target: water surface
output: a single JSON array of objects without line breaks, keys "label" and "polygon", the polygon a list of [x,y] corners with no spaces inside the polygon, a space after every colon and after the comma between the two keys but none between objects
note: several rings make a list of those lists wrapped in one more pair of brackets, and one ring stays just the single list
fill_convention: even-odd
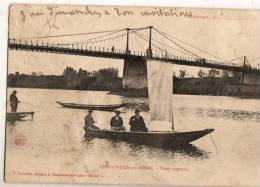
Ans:
[{"label": "water surface", "polygon": [[[33,119],[27,118],[23,121],[7,122],[6,127],[6,158],[7,172],[19,171],[30,172],[75,172],[82,173],[91,170],[101,172],[109,183],[124,183],[129,179],[138,184],[142,183],[142,179],[154,184],[166,184],[166,183],[203,185],[216,183],[221,185],[234,184],[259,184],[260,180],[257,176],[260,172],[260,100],[252,99],[244,99],[229,97],[205,96],[173,95],[175,131],[188,131],[209,128],[215,129],[211,136],[207,136],[182,149],[162,149],[144,146],[136,146],[123,142],[115,142],[107,140],[95,139],[91,141],[85,141],[83,128],[86,110],[63,108],[55,103],[58,101],[91,104],[106,104],[129,103],[126,107],[121,109],[125,127],[129,130],[128,122],[136,107],[143,109],[141,113],[149,130],[156,128],[149,126],[149,114],[148,99],[140,98],[128,98],[121,96],[111,95],[106,92],[92,91],[59,90],[37,89],[16,89],[21,103],[18,107],[18,111],[36,111]],[[100,166],[104,163],[133,166],[147,165],[153,167],[153,171],[143,171],[139,170],[121,171],[111,169],[105,170],[100,170]],[[94,110],[94,119],[100,128],[109,128],[109,122],[114,113]],[[25,146],[16,146],[15,141],[16,134],[23,134],[28,138]],[[102,183],[100,179],[78,179],[78,182],[95,181]],[[182,171],[166,171],[168,167],[185,169]],[[118,180],[107,179],[112,175],[118,176]],[[63,182],[74,182],[64,178]],[[8,96],[12,91],[11,87],[8,91]],[[155,127],[159,130],[165,127]],[[127,172],[134,173],[130,176]],[[35,177],[31,180],[38,181]]]}]

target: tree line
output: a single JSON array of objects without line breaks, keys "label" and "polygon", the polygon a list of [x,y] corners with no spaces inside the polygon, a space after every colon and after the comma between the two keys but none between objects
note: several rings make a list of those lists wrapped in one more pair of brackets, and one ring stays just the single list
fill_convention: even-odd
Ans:
[{"label": "tree line", "polygon": [[[200,70],[197,73],[197,77],[201,79],[208,78],[220,78],[226,80],[232,80],[233,83],[239,83],[242,77],[242,73],[236,72],[231,72],[223,70],[222,71],[215,69],[209,69],[208,72],[201,70],[203,69],[198,69]],[[179,76],[176,76],[176,73],[174,73],[175,77],[182,79],[187,78],[188,74],[186,70],[184,69],[180,69],[179,72]],[[190,77],[193,78],[195,77]]]},{"label": "tree line", "polygon": [[[123,94],[122,78],[118,76],[118,69],[114,68],[101,69],[97,71],[89,71],[81,69],[81,68],[77,70],[73,68],[68,66],[63,71],[61,75],[43,75],[41,72],[37,73],[33,72],[30,74],[22,74],[18,72],[8,75],[7,83],[9,87],[34,88],[61,89],[82,90],[86,90],[109,91],[113,93]],[[201,69],[197,72],[197,78],[192,77],[188,77],[188,73],[185,69],[181,69],[178,76],[174,75],[173,79],[174,81],[173,89],[174,87],[173,93],[182,94],[190,94],[195,95],[199,94],[206,95],[221,95],[226,94],[225,90],[227,85],[233,84],[239,84],[241,80],[241,73],[230,72],[226,71],[222,71],[211,69],[206,72]],[[144,90],[142,95],[147,95],[147,87]],[[241,93],[227,93],[229,95],[239,94]],[[128,89],[127,94],[129,92],[131,96],[131,93]],[[138,93],[135,95],[139,95],[139,91]]]},{"label": "tree line", "polygon": [[77,70],[73,68],[68,66],[63,71],[62,75],[42,75],[42,73],[37,73],[33,72],[30,75],[26,74],[21,74],[19,71],[14,74],[9,74],[7,80],[8,86],[13,87],[39,88],[58,89],[63,89],[86,90],[90,90],[111,91],[121,89],[122,85],[122,78],[118,78],[118,69],[114,68],[101,69],[97,71],[90,72],[86,70],[81,69]]}]

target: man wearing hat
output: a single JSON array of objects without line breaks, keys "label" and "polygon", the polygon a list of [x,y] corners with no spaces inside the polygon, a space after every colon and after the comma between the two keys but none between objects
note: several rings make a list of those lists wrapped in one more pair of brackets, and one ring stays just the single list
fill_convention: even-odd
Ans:
[{"label": "man wearing hat", "polygon": [[94,125],[95,121],[93,119],[92,114],[93,112],[91,108],[89,111],[88,109],[88,113],[85,117],[85,128],[88,129],[100,129]]},{"label": "man wearing hat", "polygon": [[115,110],[115,113],[116,115],[112,117],[110,121],[110,125],[112,130],[125,130],[124,126],[123,125],[123,120],[121,116],[120,115],[121,112],[119,110]]},{"label": "man wearing hat", "polygon": [[20,103],[20,102],[17,97],[16,95],[17,91],[15,89],[10,96],[10,102],[11,108],[11,112],[16,112],[17,111],[18,103]]},{"label": "man wearing hat", "polygon": [[136,109],[135,111],[135,115],[130,118],[129,124],[131,127],[130,126],[130,131],[141,132],[147,132],[148,130],[145,125],[145,124],[144,120],[142,116],[140,116],[140,110]]}]

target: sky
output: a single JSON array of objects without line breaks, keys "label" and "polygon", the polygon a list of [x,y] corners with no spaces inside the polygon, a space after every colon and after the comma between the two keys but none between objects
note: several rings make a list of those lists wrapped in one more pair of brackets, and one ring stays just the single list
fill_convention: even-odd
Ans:
[{"label": "sky", "polygon": [[[100,31],[127,28],[145,27],[151,25],[157,29],[188,43],[213,55],[209,55],[179,41],[177,42],[190,51],[201,57],[213,60],[219,60],[218,57],[225,60],[238,59],[231,61],[234,63],[243,64],[242,56],[247,56],[247,59],[258,59],[250,63],[255,66],[259,63],[260,49],[260,35],[258,34],[260,30],[260,12],[252,11],[225,10],[221,9],[217,10],[201,9],[183,9],[131,7],[111,7],[72,6],[22,5],[13,5],[10,10],[9,38],[15,38],[20,39],[45,36],[53,36]],[[16,51],[10,50],[8,57],[8,73],[18,72],[29,74],[33,72],[41,72],[44,74],[54,74],[59,75],[68,65],[77,69],[81,68],[92,72],[102,68],[114,67],[119,69],[119,75],[122,76],[123,68],[123,61],[110,59],[78,56],[24,51]],[[53,37],[32,39],[34,43],[35,41],[43,42],[68,43],[81,41],[89,39],[90,35],[75,35],[67,37]],[[164,50],[174,55],[183,56],[188,56],[179,52],[180,48],[153,31],[152,38],[156,40],[168,44],[179,51],[164,46],[162,51],[153,46],[153,53],[164,53]],[[135,34],[130,34],[130,50],[133,51],[145,52],[148,46],[147,42],[139,38]],[[110,48],[114,45],[116,49],[125,50],[126,37],[122,36],[121,38],[100,43],[98,47]],[[179,69],[186,69],[190,76],[196,76],[199,68],[183,66],[172,66],[175,72],[179,72]],[[141,16],[144,11],[152,12],[156,12],[156,16]],[[85,15],[79,14],[63,14],[75,11],[87,11]],[[192,14],[192,17],[182,16],[184,13]],[[139,32],[148,37],[148,31]],[[164,16],[171,11],[175,14],[173,15]],[[106,10],[111,15],[105,15]]]}]

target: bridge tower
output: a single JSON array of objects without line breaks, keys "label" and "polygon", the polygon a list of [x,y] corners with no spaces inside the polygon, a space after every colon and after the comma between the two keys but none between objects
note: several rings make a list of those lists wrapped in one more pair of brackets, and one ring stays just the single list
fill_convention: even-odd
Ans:
[{"label": "bridge tower", "polygon": [[126,28],[127,34],[126,48],[125,52],[126,54],[130,54],[129,45],[129,34],[130,28]]},{"label": "bridge tower", "polygon": [[150,30],[149,37],[149,45],[147,51],[147,56],[148,58],[152,58],[152,49],[151,45],[152,35],[152,28],[154,27],[150,26],[149,27],[149,32]]},{"label": "bridge tower", "polygon": [[[144,58],[131,58],[126,57],[124,60],[123,77],[123,89],[128,91],[131,90],[136,91],[142,95],[147,95],[148,84],[147,81],[147,66],[146,59]],[[152,58],[152,42],[151,44],[152,36],[152,26],[149,26],[150,33],[149,40],[148,48],[146,51],[147,58]],[[132,29],[127,28],[126,31],[127,31],[126,50],[126,54],[131,54],[131,52],[129,48],[129,38],[130,32],[128,32]]]},{"label": "bridge tower", "polygon": [[[241,81],[241,83],[244,83],[245,73],[244,71],[242,74]],[[243,67],[246,68],[246,56],[244,56],[243,60],[244,58],[243,63]]]},{"label": "bridge tower", "polygon": [[[251,85],[260,85],[260,76],[255,74],[248,74],[244,72],[242,73],[241,82],[242,84]],[[247,61],[246,56],[244,56],[244,59],[243,66],[245,70],[247,68],[246,61]]]}]

